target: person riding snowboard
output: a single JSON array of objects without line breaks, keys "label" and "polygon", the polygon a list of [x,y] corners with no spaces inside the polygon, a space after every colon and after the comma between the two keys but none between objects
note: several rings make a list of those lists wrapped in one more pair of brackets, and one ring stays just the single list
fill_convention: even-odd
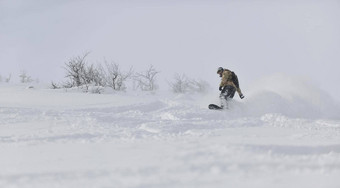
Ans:
[{"label": "person riding snowboard", "polygon": [[224,67],[219,67],[217,71],[217,73],[221,78],[221,82],[219,86],[219,90],[221,91],[221,97],[222,97],[226,100],[229,98],[233,98],[236,91],[237,91],[241,99],[245,98],[244,97],[239,86],[239,84],[237,76],[235,73],[227,69],[222,68]]}]

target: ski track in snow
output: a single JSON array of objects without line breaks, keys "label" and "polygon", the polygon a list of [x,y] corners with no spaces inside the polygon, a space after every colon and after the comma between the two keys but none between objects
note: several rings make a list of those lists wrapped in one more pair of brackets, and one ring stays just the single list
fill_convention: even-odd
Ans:
[{"label": "ski track in snow", "polygon": [[176,96],[157,94],[120,94],[100,95],[76,93],[65,93],[41,89],[29,90],[18,87],[2,87],[0,95],[0,150],[0,187],[127,187],[131,188],[172,187],[306,187],[340,187],[340,116],[330,118],[321,113],[315,117],[315,109],[311,109],[311,102],[304,108],[301,102],[294,102],[288,104],[299,106],[304,112],[294,114],[286,113],[287,109],[280,110],[279,106],[287,105],[287,101],[277,96],[270,98],[271,106],[254,112],[255,107],[259,108],[260,97],[255,95],[256,102],[251,98],[241,101],[235,100],[227,111],[212,111],[207,109],[208,101],[214,102],[210,95]]}]

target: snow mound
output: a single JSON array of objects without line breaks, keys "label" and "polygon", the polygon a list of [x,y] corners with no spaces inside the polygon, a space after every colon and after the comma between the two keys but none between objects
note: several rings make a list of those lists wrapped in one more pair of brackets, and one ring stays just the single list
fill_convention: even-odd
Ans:
[{"label": "snow mound", "polygon": [[[168,93],[139,93],[133,92],[97,95],[73,92],[69,93],[47,89],[25,89],[21,87],[3,85],[0,89],[0,148],[2,152],[0,158],[0,187],[35,187],[40,188],[51,187],[120,187],[124,188],[141,187],[177,187],[181,188],[194,187],[293,187],[297,185],[304,188],[339,187],[340,163],[340,121],[332,119],[312,119],[318,117],[322,117],[325,112],[315,111],[320,103],[313,103],[313,97],[299,101],[294,92],[287,91],[285,95],[275,89],[247,94],[247,99],[241,100],[236,99],[230,103],[230,110],[214,111],[207,108],[210,100],[217,98],[216,94],[172,95]],[[290,106],[300,107],[300,111],[290,112]],[[299,116],[306,115],[314,118],[293,118],[289,115]],[[333,107],[323,100],[325,107]],[[303,91],[307,90],[303,85],[298,88]]]}]

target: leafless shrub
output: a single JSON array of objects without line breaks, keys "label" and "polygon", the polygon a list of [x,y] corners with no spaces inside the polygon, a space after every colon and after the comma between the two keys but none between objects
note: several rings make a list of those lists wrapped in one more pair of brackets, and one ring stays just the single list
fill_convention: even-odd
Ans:
[{"label": "leafless shrub", "polygon": [[137,83],[137,88],[139,88],[143,91],[152,91],[156,89],[157,89],[157,87],[155,83],[156,81],[156,76],[159,72],[151,65],[150,66],[146,71],[140,73],[136,73],[134,77],[134,79]]},{"label": "leafless shrub", "polygon": [[189,80],[186,75],[182,74],[178,74],[176,73],[174,77],[174,82],[169,83],[169,84],[171,88],[174,93],[186,93],[189,89]]},{"label": "leafless shrub", "polygon": [[89,65],[87,65],[86,57],[89,55],[89,51],[82,56],[78,56],[73,58],[69,60],[69,62],[65,64],[65,68],[67,72],[67,73],[66,77],[70,79],[65,84],[64,82],[64,87],[67,88],[78,87],[84,90],[84,92],[88,92],[91,85],[100,86],[105,86],[105,82],[103,74],[103,72],[100,66],[94,66],[93,64]]},{"label": "leafless shrub", "polygon": [[51,84],[51,89],[59,89],[62,87],[58,86],[60,85],[52,81]]},{"label": "leafless shrub", "polygon": [[197,80],[192,79],[188,78],[185,74],[175,74],[174,78],[174,82],[169,83],[171,88],[174,93],[180,93],[195,92],[199,93],[206,92],[210,86],[209,85],[208,83],[202,80],[197,81]]},{"label": "leafless shrub", "polygon": [[117,91],[121,91],[126,89],[125,82],[128,79],[132,76],[133,72],[132,67],[130,68],[128,72],[123,73],[120,68],[118,64],[114,63],[113,62],[109,63],[105,61],[105,68],[101,66],[101,68],[99,68],[99,71],[101,75],[101,77],[104,81],[106,83],[102,85],[110,87]]},{"label": "leafless shrub", "polygon": [[104,91],[104,87],[100,86],[93,86],[92,88],[91,86],[90,92],[96,94],[100,94]]},{"label": "leafless shrub", "polygon": [[8,83],[11,81],[12,74],[8,74],[10,75],[6,78],[5,77],[5,82]]},{"label": "leafless shrub", "polygon": [[103,76],[100,68],[101,66],[99,65],[95,67],[96,66],[92,65],[88,67],[87,66],[86,77],[86,83],[91,83],[95,85],[96,86],[105,86],[105,80]]},{"label": "leafless shrub", "polygon": [[67,72],[66,77],[70,79],[70,82],[67,84],[69,85],[70,83],[72,87],[78,87],[84,85],[86,82],[86,63],[85,58],[88,56],[89,52],[87,52],[82,56],[78,56],[70,59],[65,65],[65,67],[64,67]]},{"label": "leafless shrub", "polygon": [[207,92],[210,87],[208,83],[206,81],[202,80],[190,80],[189,85],[189,87],[190,91],[199,92],[197,93],[202,93]]},{"label": "leafless shrub", "polygon": [[[87,63],[86,58],[89,53],[85,53],[83,56],[79,56],[72,58],[66,63],[64,68],[67,72],[66,75],[67,81],[63,83],[61,87],[66,88],[71,88],[76,87],[83,90],[84,92],[101,93],[104,87],[110,87],[117,91],[125,90],[126,88],[125,82],[133,75],[133,71],[131,67],[128,72],[122,72],[118,64],[114,63],[109,63],[106,61],[102,64],[95,65]],[[58,85],[52,82],[52,88],[58,88]]]},{"label": "leafless shrub", "polygon": [[20,79],[20,82],[23,83],[29,83],[33,81],[33,79],[28,75],[27,75],[26,71],[21,71],[23,72],[19,75]]},{"label": "leafless shrub", "polygon": [[74,83],[70,81],[67,81],[62,84],[62,88],[68,89],[74,87]]},{"label": "leafless shrub", "polygon": [[94,85],[98,86],[99,82],[98,84],[99,73],[96,68],[92,65],[88,66],[85,65],[83,73],[81,75],[81,79],[82,85],[81,83],[81,88],[84,89],[84,92],[88,92],[89,91],[89,87],[94,84]]}]

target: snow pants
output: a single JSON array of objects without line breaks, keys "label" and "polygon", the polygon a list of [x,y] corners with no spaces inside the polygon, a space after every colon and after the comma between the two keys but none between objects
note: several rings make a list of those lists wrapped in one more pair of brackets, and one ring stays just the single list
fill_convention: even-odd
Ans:
[{"label": "snow pants", "polygon": [[233,98],[236,91],[236,88],[230,85],[228,85],[224,87],[221,92],[221,98],[224,98],[226,100],[229,98]]}]

